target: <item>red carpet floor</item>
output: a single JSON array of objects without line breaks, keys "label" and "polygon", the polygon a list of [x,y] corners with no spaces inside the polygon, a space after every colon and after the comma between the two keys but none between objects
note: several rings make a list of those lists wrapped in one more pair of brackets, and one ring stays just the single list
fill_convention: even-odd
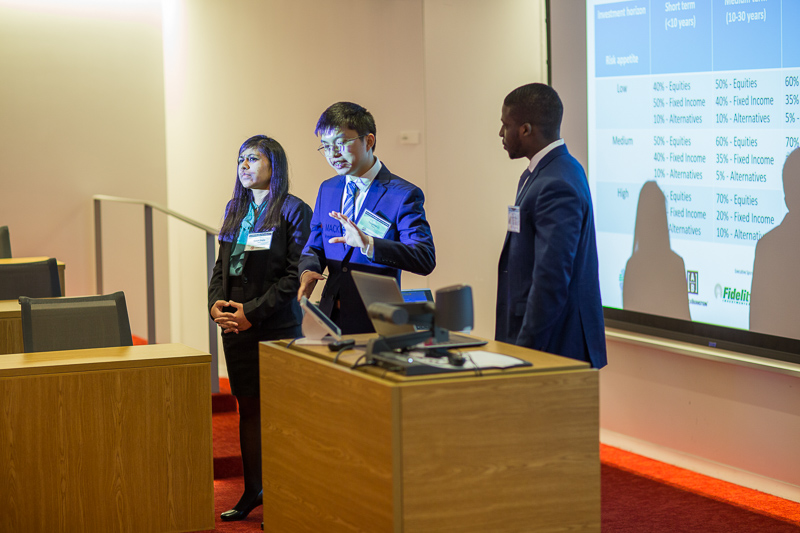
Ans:
[{"label": "red carpet floor", "polygon": [[230,393],[230,387],[227,379],[220,379],[220,393],[212,395],[212,416],[214,463],[214,480],[234,477],[239,477],[243,475],[239,443],[237,406],[236,399]]},{"label": "red carpet floor", "polygon": [[219,517],[221,513],[232,508],[238,502],[243,490],[242,467],[239,445],[237,404],[235,398],[230,393],[228,379],[220,379],[220,393],[212,395],[212,416],[214,461],[215,529],[210,531],[230,533],[251,532],[260,532],[263,516],[262,507],[255,508],[245,520],[236,522],[222,522]]},{"label": "red carpet floor", "polygon": [[232,508],[238,501],[241,495],[243,488],[243,481],[241,477],[236,478],[215,479],[214,483],[215,499],[215,530],[206,530],[197,533],[206,533],[211,531],[229,533],[261,532],[261,524],[263,520],[263,516],[262,507],[258,507],[251,512],[245,520],[234,522],[222,522],[219,518],[221,513]]},{"label": "red carpet floor", "polygon": [[[601,444],[602,533],[800,533],[800,504],[705,476]],[[222,522],[219,518],[220,513],[233,507],[241,495],[243,484],[238,438],[238,419],[235,399],[231,396],[227,380],[221,380],[221,393],[213,397],[213,424],[215,512],[215,532],[261,532],[262,507],[255,509],[243,522]]]},{"label": "red carpet floor", "polygon": [[603,533],[800,533],[800,526],[735,505],[716,500],[604,464],[601,467],[601,520]]},{"label": "red carpet floor", "polygon": [[[800,527],[800,503],[795,502],[713,478],[615,448],[601,444],[601,461],[604,466],[613,467],[668,486],[719,502],[729,504],[748,511],[777,519]],[[741,531],[750,531],[748,528]]]}]

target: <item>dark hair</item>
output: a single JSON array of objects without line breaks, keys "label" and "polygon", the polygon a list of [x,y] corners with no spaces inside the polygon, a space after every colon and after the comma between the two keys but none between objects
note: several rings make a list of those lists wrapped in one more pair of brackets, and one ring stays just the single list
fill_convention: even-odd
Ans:
[{"label": "dark hair", "polygon": [[[254,229],[261,231],[278,226],[280,219],[282,206],[288,194],[289,187],[288,164],[285,152],[280,144],[276,140],[264,135],[256,135],[246,140],[239,149],[239,156],[247,149],[255,148],[269,160],[271,166],[270,191],[266,201],[268,202],[267,211],[259,227]],[[227,206],[224,221],[219,236],[220,241],[225,240],[234,240],[241,224],[249,209],[250,203],[253,199],[252,191],[242,186],[238,176],[238,161],[237,164],[237,173],[232,197]]]},{"label": "dark hair", "polygon": [[[329,107],[323,112],[318,121],[314,133],[316,136],[335,128],[344,129],[351,129],[357,132],[359,136],[365,136],[371,133],[376,137],[376,127],[374,119],[371,113],[363,107],[357,104],[350,102],[337,102]],[[373,152],[377,143],[377,137],[373,146]]]},{"label": "dark hair", "polygon": [[503,103],[509,110],[509,115],[520,124],[528,123],[539,127],[543,135],[548,139],[555,140],[560,136],[560,127],[563,114],[563,105],[556,91],[548,85],[540,83],[531,83],[517,88],[507,95]]}]

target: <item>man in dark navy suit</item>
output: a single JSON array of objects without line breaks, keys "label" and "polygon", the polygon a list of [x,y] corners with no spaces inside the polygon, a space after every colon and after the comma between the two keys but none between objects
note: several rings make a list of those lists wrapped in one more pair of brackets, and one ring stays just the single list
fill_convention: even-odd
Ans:
[{"label": "man in dark navy suit", "polygon": [[376,143],[376,127],[372,115],[362,106],[348,102],[338,102],[324,111],[318,122],[314,133],[320,137],[321,145],[318,149],[338,174],[320,185],[311,223],[311,233],[300,260],[301,283],[298,296],[310,296],[326,267],[329,274],[320,300],[320,308],[335,321],[346,335],[374,331],[350,273],[353,269],[395,277],[399,283],[401,269],[422,275],[428,275],[435,267],[435,250],[431,231],[424,212],[424,195],[418,187],[395,175],[374,155]]},{"label": "man in dark navy suit", "polygon": [[502,108],[500,136],[511,159],[528,158],[530,163],[520,179],[515,204],[508,208],[508,230],[499,261],[495,339],[501,341],[590,362],[593,367],[599,368],[607,364],[603,314],[600,296],[596,242],[591,196],[584,170],[575,158],[570,155],[560,134],[563,106],[555,90],[544,84],[534,83],[517,88],[506,97]]}]

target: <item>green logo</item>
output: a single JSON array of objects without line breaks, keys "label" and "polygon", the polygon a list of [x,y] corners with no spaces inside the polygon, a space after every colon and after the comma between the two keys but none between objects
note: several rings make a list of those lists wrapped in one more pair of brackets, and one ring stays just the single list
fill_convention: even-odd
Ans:
[{"label": "green logo", "polygon": [[743,289],[739,289],[728,287],[722,287],[718,284],[715,288],[715,296],[722,299],[723,301],[743,305],[749,305],[750,291]]}]

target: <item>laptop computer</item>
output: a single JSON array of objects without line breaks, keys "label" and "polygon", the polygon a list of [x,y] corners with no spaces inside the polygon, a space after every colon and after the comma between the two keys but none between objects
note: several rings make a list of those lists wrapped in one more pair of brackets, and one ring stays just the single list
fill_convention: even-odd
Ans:
[{"label": "laptop computer", "polygon": [[433,303],[434,299],[431,290],[427,288],[420,289],[407,289],[401,290],[401,292],[404,302],[408,303],[423,302],[428,301]]},{"label": "laptop computer", "polygon": [[[394,277],[378,275],[352,270],[352,277],[366,309],[373,303],[401,303],[405,301]],[[455,348],[465,348],[485,345],[487,341],[465,335],[450,333],[447,341],[436,343],[425,343],[425,347],[446,349]],[[392,324],[379,320],[369,317],[378,335],[389,336],[416,332],[412,324],[399,325]]]}]

